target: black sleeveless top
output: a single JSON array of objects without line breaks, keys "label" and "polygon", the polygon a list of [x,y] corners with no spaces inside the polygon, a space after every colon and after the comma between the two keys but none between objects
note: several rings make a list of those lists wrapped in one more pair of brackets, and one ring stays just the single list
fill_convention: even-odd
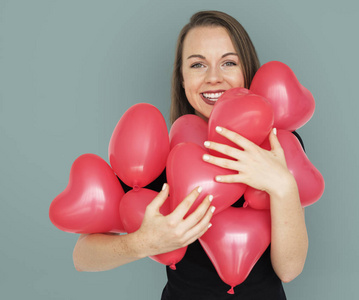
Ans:
[{"label": "black sleeveless top", "polygon": [[[223,282],[217,273],[213,265],[198,240],[189,245],[185,255],[181,261],[176,264],[176,270],[173,270],[166,265],[166,269],[168,281],[162,293],[161,300],[232,300],[236,299],[245,300],[285,300],[286,298],[282,283],[274,271],[271,263],[270,254],[270,245],[266,250],[256,264],[244,282],[234,288],[234,295],[226,293],[231,287]],[[159,192],[166,181],[165,170],[157,179],[146,187]],[[242,207],[244,202],[243,196],[232,206],[237,207]],[[301,138],[296,132],[293,132],[301,143],[304,150],[304,147]],[[121,182],[126,193],[130,189]]]}]

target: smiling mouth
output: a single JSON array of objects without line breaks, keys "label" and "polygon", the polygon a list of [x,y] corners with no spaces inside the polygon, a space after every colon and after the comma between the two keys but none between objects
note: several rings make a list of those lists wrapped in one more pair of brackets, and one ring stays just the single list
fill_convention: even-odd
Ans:
[{"label": "smiling mouth", "polygon": [[219,98],[223,95],[224,91],[220,92],[210,93],[201,93],[201,96],[202,98],[207,104],[214,105]]}]

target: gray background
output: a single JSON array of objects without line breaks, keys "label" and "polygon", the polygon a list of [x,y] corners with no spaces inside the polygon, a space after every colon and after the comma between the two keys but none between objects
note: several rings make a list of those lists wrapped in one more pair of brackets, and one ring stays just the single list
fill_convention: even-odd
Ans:
[{"label": "gray background", "polygon": [[248,31],[256,47],[262,64],[271,60],[279,60],[289,65],[302,83],[312,92],[316,100],[316,111],[313,118],[299,131],[305,142],[308,157],[322,173],[326,181],[326,190],[321,200],[305,210],[310,242],[309,253],[303,274],[284,286],[289,299],[354,299],[358,277],[358,221],[356,216],[359,206],[357,196],[358,163],[357,116],[359,107],[357,94],[358,82],[358,4],[354,1],[281,1],[277,0],[209,1],[71,1],[25,1],[0,1],[0,22],[1,56],[0,75],[1,93],[0,97],[1,193],[0,209],[1,233],[0,299],[159,299],[165,280],[165,271],[163,266],[149,259],[144,259],[111,271],[96,273],[78,273],[72,265],[72,251],[78,235],[62,232],[53,226],[48,217],[48,208],[53,198],[66,187],[71,163],[82,153],[95,153],[108,161],[107,149],[110,136],[121,115],[132,105],[139,102],[148,102],[159,108],[167,120],[169,115],[171,72],[175,42],[180,29],[194,12],[204,9],[222,10],[236,17]]}]

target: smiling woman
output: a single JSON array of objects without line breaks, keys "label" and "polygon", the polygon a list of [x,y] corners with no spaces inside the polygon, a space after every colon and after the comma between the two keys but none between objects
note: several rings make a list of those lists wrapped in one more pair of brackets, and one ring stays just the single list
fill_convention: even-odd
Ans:
[{"label": "smiling woman", "polygon": [[[265,250],[245,280],[235,286],[231,284],[230,294],[235,292],[235,296],[227,295],[228,285],[222,281],[199,241],[211,226],[216,203],[212,195],[200,195],[204,189],[197,187],[179,199],[179,204],[171,213],[165,216],[160,213],[160,209],[167,199],[171,188],[175,189],[176,185],[185,185],[184,180],[170,181],[171,185],[165,184],[166,180],[160,176],[150,188],[160,191],[147,207],[140,227],[137,231],[124,235],[88,234],[80,237],[75,247],[73,256],[76,269],[82,271],[99,271],[111,269],[141,258],[169,252],[188,246],[186,253],[174,270],[167,266],[168,282],[163,291],[162,300],[218,299],[265,299],[282,300],[286,299],[282,283],[290,281],[300,274],[305,262],[308,243],[304,215],[300,202],[297,185],[293,176],[287,168],[283,151],[274,132],[269,135],[271,150],[265,150],[238,134],[225,128],[217,128],[217,133],[244,150],[207,140],[205,147],[230,156],[231,160],[209,155],[202,156],[205,166],[219,166],[221,171],[227,169],[235,172],[227,177],[223,173],[210,177],[221,183],[242,183],[267,192],[270,197],[270,210],[271,224],[267,231],[271,233],[271,245]],[[202,11],[192,16],[189,24],[184,27],[179,35],[172,79],[171,122],[186,114],[196,114],[207,122],[216,101],[226,90],[237,87],[249,87],[259,64],[256,52],[248,35],[238,21],[224,13],[216,11]],[[241,207],[244,201],[241,197],[233,206]],[[201,199],[196,207],[194,211],[190,209],[197,199]],[[213,218],[213,227],[218,226]],[[194,155],[192,150],[186,157]],[[181,158],[176,162],[183,163]]]},{"label": "smiling woman", "polygon": [[[239,174],[228,176],[218,176],[215,180],[228,183],[244,183],[265,191],[270,195],[271,209],[271,244],[263,254],[245,281],[234,289],[236,297],[228,298],[223,294],[224,286],[198,241],[189,245],[185,256],[177,266],[176,272],[167,267],[168,283],[163,292],[162,299],[236,299],[286,299],[282,283],[290,281],[300,274],[305,262],[308,244],[304,213],[301,207],[297,186],[286,165],[282,149],[274,132],[269,135],[271,151],[266,151],[235,133],[223,128],[218,128],[218,133],[245,150],[239,151],[225,145],[207,141],[206,147],[224,154],[230,154],[231,160],[219,158],[211,155],[203,155],[203,160],[226,169],[235,170]],[[216,11],[202,11],[193,15],[188,24],[184,26],[178,38],[172,82],[171,122],[186,114],[195,114],[207,121],[218,98],[227,90],[236,87],[249,88],[254,75],[259,67],[259,61],[254,47],[248,35],[239,22],[227,14]],[[243,205],[243,197],[233,204],[238,207]]]},{"label": "smiling woman", "polygon": [[[187,99],[187,92],[184,88],[185,81],[189,81],[185,79],[185,74],[192,75],[192,78],[201,74],[207,74],[206,79],[196,79],[196,82],[200,80],[213,80],[212,76],[220,76],[232,74],[236,71],[240,72],[239,77],[235,81],[243,80],[242,84],[237,81],[235,87],[242,86],[248,89],[253,77],[260,66],[256,51],[247,33],[241,24],[235,19],[227,14],[217,11],[202,11],[192,16],[189,23],[184,26],[178,37],[172,80],[172,91],[171,120],[172,124],[179,116],[186,114],[194,114],[196,110]],[[217,88],[210,85],[195,93],[205,93],[198,96],[207,104],[211,105],[213,101],[219,97],[212,92],[218,92]],[[233,79],[228,82],[223,85],[233,84]],[[219,93],[223,93],[224,88],[220,87]],[[192,67],[192,72],[185,72]],[[214,60],[217,59],[217,65]],[[232,78],[232,76],[223,78]]]}]

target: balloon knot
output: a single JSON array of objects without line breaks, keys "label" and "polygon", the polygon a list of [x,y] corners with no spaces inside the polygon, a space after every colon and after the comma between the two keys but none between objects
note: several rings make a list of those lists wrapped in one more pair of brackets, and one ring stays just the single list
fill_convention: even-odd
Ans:
[{"label": "balloon knot", "polygon": [[139,192],[140,188],[138,185],[134,185],[133,188],[133,190],[137,192],[138,190]]},{"label": "balloon knot", "polygon": [[230,294],[234,294],[234,289],[232,285],[231,289],[226,293]]},{"label": "balloon knot", "polygon": [[248,201],[245,201],[243,205],[243,208],[247,208],[249,204]]},{"label": "balloon knot", "polygon": [[171,264],[169,267],[171,268],[169,269],[176,270],[176,265],[175,264]]}]

